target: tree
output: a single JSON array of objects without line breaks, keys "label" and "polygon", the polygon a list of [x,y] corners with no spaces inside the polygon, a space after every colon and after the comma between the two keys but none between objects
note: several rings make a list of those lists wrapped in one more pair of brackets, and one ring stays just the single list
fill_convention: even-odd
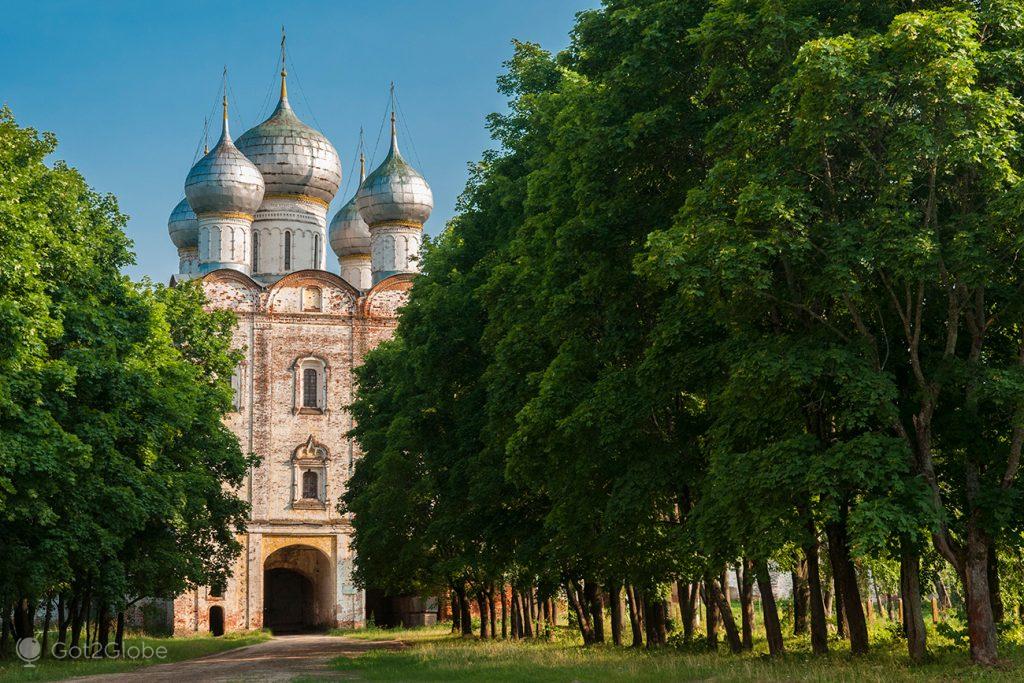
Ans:
[{"label": "tree", "polygon": [[220,419],[231,408],[230,376],[239,357],[229,349],[235,319],[229,314],[204,312],[201,289],[194,286],[171,290],[132,282],[119,271],[133,259],[115,199],[92,192],[78,173],[59,162],[51,169],[42,160],[55,149],[55,138],[18,126],[9,111],[0,112],[0,256],[5,273],[0,279],[0,316],[4,317],[0,391],[0,546],[0,591],[5,617],[14,601],[21,636],[30,634],[35,602],[61,595],[61,605],[68,605],[72,640],[77,643],[82,625],[95,619],[101,644],[106,644],[111,617],[140,596],[171,597],[190,585],[221,582],[240,547],[233,535],[242,530],[249,506],[235,495],[251,463]]}]

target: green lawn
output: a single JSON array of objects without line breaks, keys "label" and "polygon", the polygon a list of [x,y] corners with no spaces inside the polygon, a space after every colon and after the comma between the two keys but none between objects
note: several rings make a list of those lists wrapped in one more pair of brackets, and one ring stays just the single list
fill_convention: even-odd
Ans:
[{"label": "green lawn", "polygon": [[164,638],[142,636],[125,638],[126,652],[132,646],[141,647],[143,643],[154,649],[161,647],[166,648],[166,656],[160,660],[156,658],[135,660],[64,660],[40,659],[33,668],[26,668],[20,660],[0,660],[0,682],[15,681],[34,681],[57,680],[78,676],[124,672],[155,664],[178,661],[200,657],[264,641],[270,638],[270,634],[263,632],[242,632],[215,638],[208,635],[188,637]]},{"label": "green lawn", "polygon": [[609,646],[583,648],[569,629],[561,626],[555,642],[516,642],[466,640],[450,635],[448,627],[393,630],[371,629],[358,633],[340,631],[339,635],[369,640],[401,640],[409,646],[399,651],[373,651],[354,658],[339,658],[332,663],[337,670],[359,679],[410,681],[635,681],[672,681],[702,679],[733,681],[792,680],[809,681],[1016,680],[1024,679],[1024,645],[1006,642],[1000,649],[1006,663],[998,669],[984,670],[970,665],[964,650],[932,632],[931,661],[915,668],[908,663],[903,642],[895,639],[891,630],[880,624],[873,632],[874,649],[867,657],[851,658],[845,641],[832,640],[833,654],[825,657],[811,656],[807,639],[792,638],[786,642],[789,653],[780,661],[769,660],[762,641],[752,654],[730,655],[724,644],[718,653],[687,651],[675,646],[653,653]]}]

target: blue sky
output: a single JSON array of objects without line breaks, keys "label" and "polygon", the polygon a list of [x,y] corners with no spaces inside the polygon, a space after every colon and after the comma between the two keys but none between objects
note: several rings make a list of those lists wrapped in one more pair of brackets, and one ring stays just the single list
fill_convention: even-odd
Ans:
[{"label": "blue sky", "polygon": [[[98,191],[115,193],[130,221],[127,229],[136,246],[137,262],[127,273],[164,281],[176,270],[178,257],[166,234],[166,217],[183,194],[183,182],[202,136],[204,117],[215,111],[222,68],[227,65],[232,93],[232,131],[235,137],[267,115],[273,106],[281,24],[287,27],[290,68],[289,93],[294,109],[308,124],[320,127],[339,150],[346,177],[350,173],[360,125],[365,127],[368,147],[372,153],[386,108],[388,83],[393,79],[412,139],[401,146],[407,158],[420,168],[435,192],[435,210],[426,230],[435,235],[449,218],[466,179],[466,165],[492,145],[484,126],[485,115],[506,106],[494,85],[503,61],[510,57],[512,38],[537,42],[553,52],[566,46],[576,12],[599,5],[598,0],[394,0],[390,2],[331,1],[93,2],[6,2],[0,35],[0,102],[10,105],[19,123],[56,133],[61,143],[56,156],[79,169]],[[342,205],[345,180],[330,213]]]}]

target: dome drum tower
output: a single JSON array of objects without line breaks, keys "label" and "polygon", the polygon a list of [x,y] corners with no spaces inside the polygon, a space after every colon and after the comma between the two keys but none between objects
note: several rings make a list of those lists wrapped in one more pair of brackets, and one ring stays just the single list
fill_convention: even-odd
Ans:
[{"label": "dome drum tower", "polygon": [[173,210],[168,221],[168,229],[171,240],[177,248],[179,258],[178,279],[182,280],[190,278],[197,274],[199,269],[198,248],[198,220],[188,203],[187,199],[183,198]]},{"label": "dome drum tower", "polygon": [[240,136],[237,143],[238,148],[259,170],[264,180],[266,189],[262,204],[256,212],[253,227],[255,239],[252,257],[252,274],[258,281],[271,282],[292,271],[304,269],[322,269],[326,267],[325,251],[328,207],[338,190],[342,175],[339,157],[330,141],[319,132],[305,124],[296,116],[289,103],[287,93],[286,69],[282,69],[280,100],[275,110],[268,119]]},{"label": "dome drum tower", "polygon": [[[369,228],[360,216],[354,195],[337,213],[330,223],[329,234],[331,248],[339,258],[340,276],[359,290],[369,290],[372,286],[370,240]],[[360,151],[360,173],[359,180],[360,186],[365,179],[365,155]]]},{"label": "dome drum tower", "polygon": [[356,205],[360,215],[369,227],[372,277],[373,284],[398,273],[415,273],[419,271],[419,252],[422,241],[423,225],[434,207],[431,189],[422,176],[404,160],[398,149],[395,113],[391,112],[391,147],[387,156],[380,166],[363,181],[356,196]]},{"label": "dome drum tower", "polygon": [[197,217],[197,254],[199,262],[199,272],[204,273],[223,268],[232,269],[250,274],[251,228],[254,214],[264,198],[264,183],[259,171],[235,146],[230,136],[227,111],[227,99],[225,94],[223,101],[223,130],[218,144],[194,165],[186,178],[185,191],[188,202]]}]

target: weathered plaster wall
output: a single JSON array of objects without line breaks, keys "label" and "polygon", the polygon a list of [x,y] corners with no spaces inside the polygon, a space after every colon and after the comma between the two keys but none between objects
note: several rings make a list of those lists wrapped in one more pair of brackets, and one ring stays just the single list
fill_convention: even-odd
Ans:
[{"label": "weathered plaster wall", "polygon": [[[222,270],[207,275],[203,280],[210,308],[234,310],[239,317],[233,342],[246,353],[238,374],[239,409],[226,417],[226,422],[239,439],[244,450],[251,450],[263,460],[239,494],[253,503],[248,532],[241,540],[244,548],[223,597],[214,597],[203,587],[175,600],[175,633],[184,634],[209,630],[209,607],[217,603],[224,607],[226,631],[262,627],[264,561],[275,550],[294,544],[328,548],[331,596],[323,597],[335,607],[334,622],[341,625],[360,625],[364,619],[364,595],[352,583],[353,556],[350,547],[351,524],[336,511],[358,453],[358,446],[344,435],[353,427],[348,407],[354,395],[353,371],[367,352],[394,333],[396,311],[406,299],[413,276],[401,275],[382,282],[363,296],[340,278],[324,271],[293,272],[265,289],[242,274]],[[296,504],[296,452],[310,440],[326,449],[324,505]],[[298,360],[317,358],[325,367],[325,400],[321,411],[302,408]],[[305,288],[317,288],[319,297],[304,295]]]}]

